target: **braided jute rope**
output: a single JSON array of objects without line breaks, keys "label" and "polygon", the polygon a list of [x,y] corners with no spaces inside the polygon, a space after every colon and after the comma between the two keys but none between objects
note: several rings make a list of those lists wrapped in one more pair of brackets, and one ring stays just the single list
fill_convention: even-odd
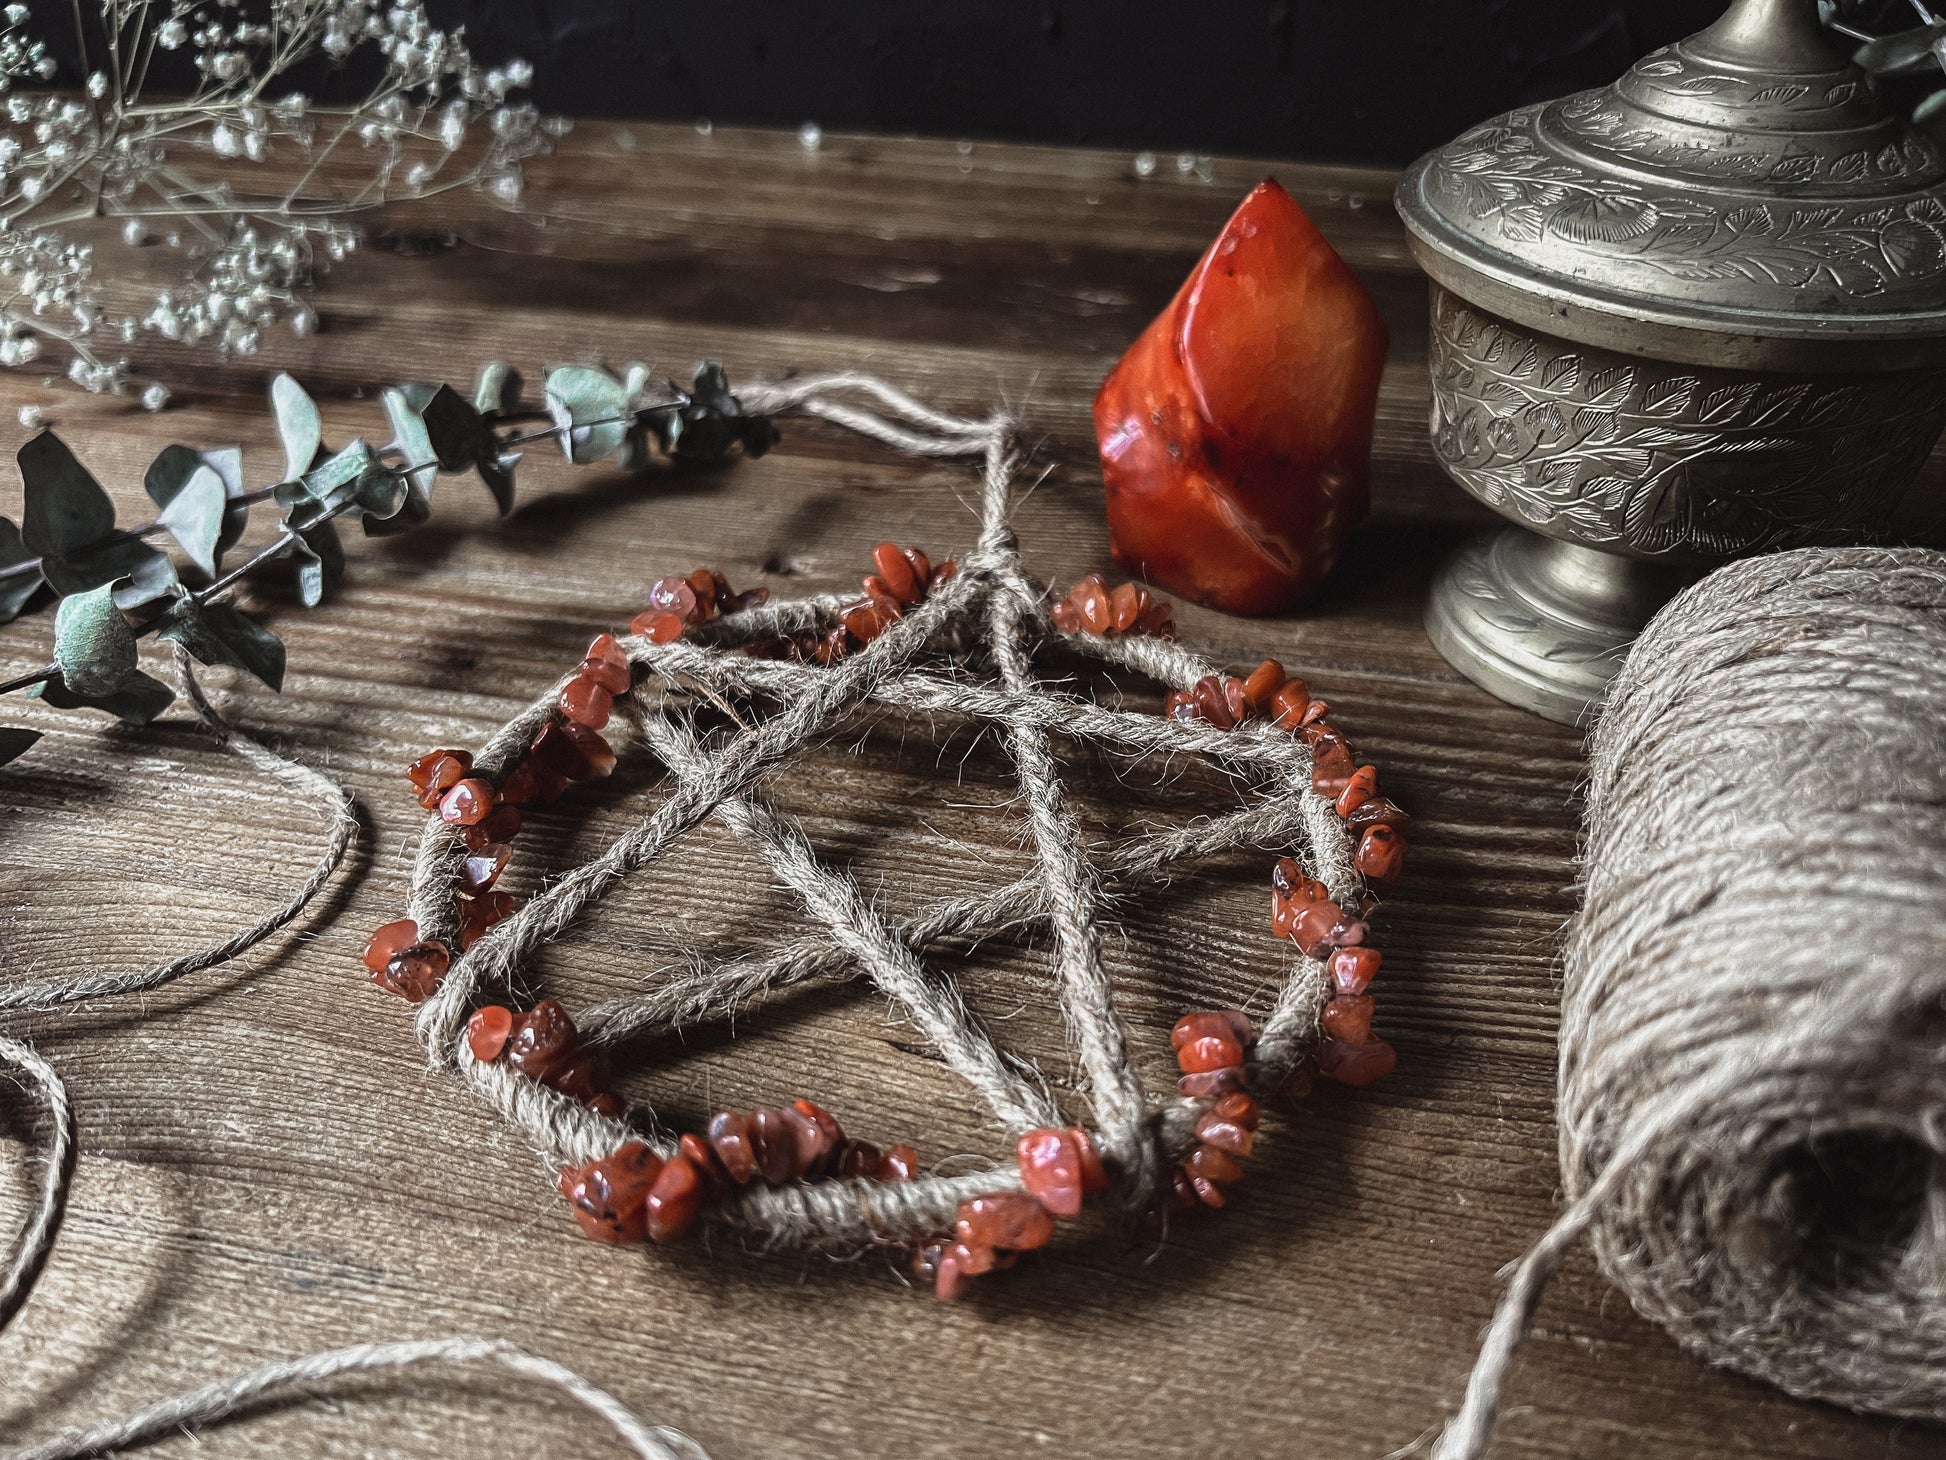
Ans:
[{"label": "braided jute rope", "polygon": [[[1010,419],[945,416],[871,376],[844,373],[746,394],[748,409],[815,413],[907,453],[978,459],[984,480],[977,541],[955,574],[860,652],[825,667],[746,655],[741,647],[829,622],[840,600],[821,598],[749,608],[705,622],[675,643],[623,638],[637,690],[616,706],[626,737],[617,749],[644,751],[667,770],[660,798],[601,854],[555,879],[456,960],[416,1023],[435,1068],[454,1069],[536,1149],[548,1171],[596,1160],[637,1139],[674,1154],[649,1111],[615,1119],[470,1051],[465,1020],[483,1002],[520,1002],[534,956],[627,877],[651,865],[705,818],[715,817],[755,852],[799,902],[818,931],[769,952],[722,961],[692,949],[644,979],[644,988],[576,1016],[584,1045],[611,1045],[646,1029],[726,1016],[750,1001],[811,978],[867,977],[980,1099],[1009,1136],[1065,1122],[1038,1070],[994,1044],[927,952],[1028,930],[1049,933],[1052,989],[1073,1050],[1093,1132],[1128,1212],[1151,1206],[1208,1100],[1149,1098],[1134,1067],[1100,948],[1119,890],[1164,877],[1184,861],[1245,845],[1294,852],[1343,906],[1358,906],[1365,893],[1343,822],[1311,785],[1312,751],[1299,739],[1259,721],[1227,729],[1109,707],[1039,680],[1032,657],[1047,640],[1172,686],[1187,686],[1215,669],[1169,640],[1060,634],[1045,615],[1046,590],[1023,569],[1009,518],[1019,465]],[[856,716],[893,714],[995,725],[1019,782],[1034,870],[1011,885],[932,903],[895,922],[763,797],[763,778]],[[966,1198],[1020,1184],[1010,1160],[1000,1169],[890,1183],[854,1179],[742,1189],[707,1215],[768,1244],[836,1248],[923,1238],[947,1229]],[[1243,806],[1190,827],[1143,831],[1098,848],[1084,839],[1061,780],[1058,744],[1091,744],[1128,758],[1194,755],[1236,781]],[[1290,955],[1253,1056],[1260,1084],[1274,1086],[1310,1049],[1327,989],[1322,963]],[[421,840],[407,912],[422,937],[454,943],[464,844],[458,829],[433,816]],[[565,680],[549,687],[475,754],[475,774],[502,778],[555,710]],[[697,715],[710,706],[731,708],[737,731],[704,733]]]},{"label": "braided jute rope", "polygon": [[1568,1203],[1548,1234],[1515,1266],[1460,1409],[1433,1452],[1437,1460],[1473,1460],[1485,1452],[1506,1377],[1546,1284],[1582,1234],[1633,1305],[1706,1360],[1771,1382],[1791,1393],[1868,1411],[1946,1421],[1946,554],[1921,549],[1802,549],[1718,570],[1663,609],[1632,651],[1592,740],[1583,905],[1568,939],[1560,1037],[1560,1153]]}]

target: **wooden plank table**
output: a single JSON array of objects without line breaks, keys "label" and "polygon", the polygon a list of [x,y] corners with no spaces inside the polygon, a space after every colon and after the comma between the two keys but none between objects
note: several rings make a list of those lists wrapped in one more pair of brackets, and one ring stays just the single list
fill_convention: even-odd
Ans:
[{"label": "wooden plank table", "polygon": [[[1255,623],[1183,608],[1183,637],[1243,665],[1271,653],[1308,678],[1418,820],[1409,875],[1383,912],[1383,1028],[1402,1054],[1393,1078],[1279,1107],[1230,1211],[1155,1231],[1093,1232],[948,1308],[910,1290],[888,1256],[849,1262],[703,1246],[618,1252],[582,1240],[530,1154],[454,1083],[427,1074],[404,1008],[363,983],[356,959],[367,931],[400,910],[419,821],[399,769],[427,746],[477,743],[669,572],[707,563],[785,594],[843,587],[884,537],[944,552],[971,539],[965,468],[909,461],[824,425],[794,423],[772,457],[715,471],[584,472],[534,454],[509,521],[475,488],[448,483],[433,524],[401,540],[355,541],[349,581],[315,613],[274,580],[251,595],[291,646],[287,694],[213,673],[226,709],[357,790],[367,833],[334,890],[291,937],[146,999],[99,1002],[22,1028],[65,1072],[77,1100],[83,1147],[65,1234],[36,1296],[0,1344],[0,1435],[24,1442],[265,1360],[358,1341],[469,1333],[507,1337],[569,1362],[718,1456],[1383,1455],[1427,1435],[1456,1400],[1505,1264],[1554,1210],[1555,953],[1572,898],[1580,737],[1486,697],[1443,664],[1419,626],[1433,563],[1487,518],[1427,458],[1424,297],[1380,172],[1273,166],[1377,294],[1392,327],[1371,520],[1320,602],[1297,616]],[[1051,582],[1108,567],[1088,406],[1106,367],[1165,301],[1262,165],[1228,160],[1138,179],[1126,154],[832,136],[813,154],[782,133],[589,124],[533,173],[526,217],[467,203],[399,214],[325,286],[322,332],[233,365],[154,355],[179,402],[162,417],[4,375],[0,449],[19,445],[18,405],[37,401],[124,503],[161,444],[241,442],[256,481],[280,462],[261,392],[268,369],[290,368],[319,393],[334,437],[385,431],[371,387],[404,378],[469,378],[475,362],[646,361],[673,373],[715,355],[741,380],[859,366],[962,412],[1009,402],[1028,426],[1042,480],[1019,518],[1031,566]],[[0,981],[144,966],[252,920],[303,872],[320,832],[311,809],[241,768],[175,716],[140,733],[11,699],[0,718],[49,732],[0,782]],[[1496,1451],[1505,1457],[1900,1456],[1945,1453],[1938,1431],[1844,1415],[1699,1366],[1629,1310],[1582,1256],[1549,1295]],[[869,1138],[914,1140],[928,1159],[1003,1150],[997,1133],[877,997],[828,988],[629,1051],[624,1085],[676,1119],[810,1093]],[[1021,865],[1020,837],[990,740],[912,725],[840,738],[781,778],[781,798],[893,908]],[[422,1375],[354,1382],[167,1453],[438,1456],[608,1453],[597,1424],[552,1395],[473,1374],[444,1385]],[[1274,964],[1257,857],[1228,859],[1136,903],[1110,957],[1151,1078],[1170,1078],[1166,1029],[1182,1010],[1262,999]],[[548,985],[576,1004],[633,987],[685,940],[749,947],[799,926],[790,902],[725,834],[705,828],[677,864],[638,879],[549,954]],[[1065,1086],[1074,1076],[1034,951],[1002,950],[962,969],[972,1006]],[[624,774],[619,795],[578,795],[524,839],[507,884],[521,894],[619,831],[653,785]],[[1193,774],[1130,793],[1085,756],[1074,767],[1105,823],[1117,801],[1188,815],[1219,803]],[[34,1179],[32,1107],[10,1094],[0,1105],[0,1217],[18,1220]],[[0,674],[44,662],[48,618],[0,633]]]}]

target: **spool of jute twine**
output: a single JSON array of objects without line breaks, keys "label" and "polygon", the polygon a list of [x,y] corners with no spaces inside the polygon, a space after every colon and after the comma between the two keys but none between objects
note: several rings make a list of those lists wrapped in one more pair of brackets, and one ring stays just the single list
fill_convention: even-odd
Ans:
[{"label": "spool of jute twine", "polygon": [[1592,740],[1581,908],[1567,941],[1560,1040],[1560,1151],[1565,1204],[1558,1222],[1514,1269],[1459,1412],[1433,1452],[1439,1460],[1482,1456],[1510,1368],[1546,1281],[1585,1233],[1607,1275],[1637,1307],[1701,1358],[1809,1397],[1865,1411],[1946,1421],[1946,554],[1909,548],[1793,551],[1724,567],[1684,593],[1659,615],[1633,649]]}]

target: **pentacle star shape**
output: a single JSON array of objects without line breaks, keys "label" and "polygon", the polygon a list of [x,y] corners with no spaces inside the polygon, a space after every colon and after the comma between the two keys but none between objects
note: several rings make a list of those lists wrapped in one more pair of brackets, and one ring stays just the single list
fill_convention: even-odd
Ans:
[{"label": "pentacle star shape", "polygon": [[[944,416],[872,377],[844,374],[754,393],[753,408],[820,415],[913,455],[978,458],[984,482],[979,539],[955,567],[883,545],[865,598],[754,602],[693,575],[706,604],[672,586],[646,633],[598,641],[580,674],[614,675],[613,713],[666,772],[658,801],[611,845],[490,925],[460,938],[467,862],[480,840],[439,814],[427,824],[405,926],[420,948],[461,948],[418,1012],[418,1034],[438,1064],[460,1075],[561,1172],[561,1189],[589,1234],[613,1241],[677,1237],[704,1218],[786,1245],[911,1244],[955,1281],[1050,1237],[1053,1216],[1074,1216],[1085,1189],[1133,1211],[1167,1196],[1219,1205],[1258,1124],[1248,1086],[1272,1090],[1303,1064],[1356,1085],[1391,1068],[1391,1050],[1368,1032],[1376,951],[1365,945],[1373,836],[1388,847],[1405,821],[1302,687],[1269,661],[1247,680],[1229,678],[1164,634],[1147,633],[1096,578],[1057,604],[1024,569],[1008,516],[1019,463],[1009,421]],[[868,977],[1017,1141],[1018,1167],[929,1176],[851,1140],[815,1105],[719,1116],[707,1133],[671,1141],[614,1095],[595,1095],[574,1059],[642,1032],[719,1017],[786,984],[847,975]],[[967,720],[996,730],[1018,780],[1032,870],[1016,881],[933,901],[898,919],[887,915],[760,790],[761,780],[848,716]],[[519,1015],[503,1007],[532,956],[629,875],[668,855],[686,833],[712,816],[756,851],[818,929],[763,953],[666,969],[639,992],[569,1017],[551,1000]],[[1273,922],[1288,966],[1259,1025],[1235,1011],[1189,1015],[1173,1035],[1184,1077],[1165,1099],[1143,1090],[1101,952],[1113,891],[1163,879],[1185,862],[1248,847],[1285,851],[1273,875]],[[1032,929],[1049,935],[1052,990],[1081,1073],[1087,1124],[1073,1127],[1023,1061],[1006,1058],[926,953]],[[1090,854],[1061,775],[1063,743],[1133,758],[1173,753],[1204,758],[1250,789],[1237,808],[1194,823],[1128,832]],[[550,735],[607,743],[566,716],[571,675],[510,721],[473,757],[465,786],[507,786]],[[1111,670],[1132,671],[1176,690],[1164,715],[1110,707],[1036,678],[1035,651],[1054,642]],[[736,729],[704,741],[695,716],[705,703],[729,710]]]}]

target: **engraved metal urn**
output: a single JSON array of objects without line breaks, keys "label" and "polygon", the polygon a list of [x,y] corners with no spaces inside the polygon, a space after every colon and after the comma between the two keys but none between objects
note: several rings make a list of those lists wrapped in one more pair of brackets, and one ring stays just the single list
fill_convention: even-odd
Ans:
[{"label": "engraved metal urn", "polygon": [[1459,549],[1436,579],[1426,621],[1440,652],[1477,683],[1508,701],[1571,724],[1589,716],[1642,623],[1686,580],[1716,560],[1786,547],[1859,541],[1879,535],[1946,424],[1946,152],[1889,108],[1873,79],[1846,59],[1819,24],[1817,0],[1739,0],[1714,27],[1645,58],[1614,86],[1515,111],[1479,126],[1415,163],[1398,188],[1397,206],[1433,285],[1430,355],[1433,450],[1458,485],[1514,522]]}]

